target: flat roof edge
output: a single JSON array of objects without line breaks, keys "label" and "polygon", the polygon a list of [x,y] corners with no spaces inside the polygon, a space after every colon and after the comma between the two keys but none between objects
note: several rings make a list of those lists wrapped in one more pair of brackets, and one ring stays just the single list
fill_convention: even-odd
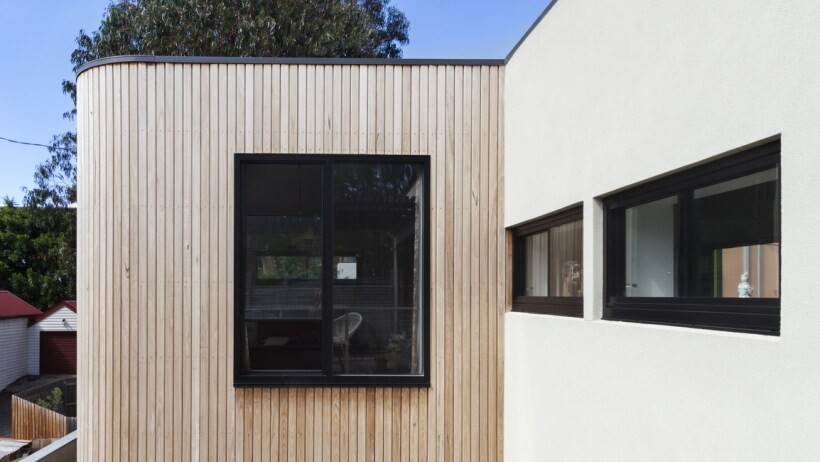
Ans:
[{"label": "flat roof edge", "polygon": [[215,57],[193,56],[162,56],[128,55],[102,58],[87,62],[77,69],[76,76],[92,68],[110,64],[133,63],[178,63],[201,64],[276,64],[337,65],[394,65],[399,66],[422,65],[457,65],[466,66],[475,65],[502,66],[506,63],[504,59],[401,59],[379,58],[306,58],[284,57]]}]

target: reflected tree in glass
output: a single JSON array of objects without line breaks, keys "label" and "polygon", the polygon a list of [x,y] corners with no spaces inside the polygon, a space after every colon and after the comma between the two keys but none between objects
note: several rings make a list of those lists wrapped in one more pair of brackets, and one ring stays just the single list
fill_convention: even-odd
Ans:
[{"label": "reflected tree in glass", "polygon": [[418,164],[377,163],[360,164],[338,162],[334,164],[333,177],[333,255],[339,263],[355,261],[356,278],[335,278],[333,284],[333,304],[334,322],[344,323],[342,329],[351,324],[344,316],[353,313],[361,316],[361,323],[352,333],[348,329],[341,345],[334,345],[333,371],[339,374],[420,374],[424,366],[421,362],[422,332],[421,302],[422,208],[423,169]]}]

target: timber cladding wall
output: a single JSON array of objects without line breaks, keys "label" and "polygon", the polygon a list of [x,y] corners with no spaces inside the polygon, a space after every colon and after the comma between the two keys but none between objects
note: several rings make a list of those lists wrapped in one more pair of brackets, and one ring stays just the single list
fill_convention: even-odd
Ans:
[{"label": "timber cladding wall", "polygon": [[[79,219],[78,303],[86,308],[79,313],[79,455],[84,460],[502,460],[503,315],[505,302],[505,252],[503,225],[503,67],[490,65],[329,64],[117,63],[89,68],[78,75]],[[282,153],[424,154],[431,155],[431,388],[233,388],[234,153]]]}]

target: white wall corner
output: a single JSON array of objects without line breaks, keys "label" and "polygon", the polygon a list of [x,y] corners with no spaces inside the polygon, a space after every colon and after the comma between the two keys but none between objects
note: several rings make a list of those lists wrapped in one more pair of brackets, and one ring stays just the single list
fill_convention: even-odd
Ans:
[{"label": "white wall corner", "polygon": [[604,267],[603,247],[604,231],[604,217],[602,200],[594,198],[586,198],[583,203],[584,223],[583,231],[584,263],[584,320],[597,320],[602,318],[603,305]]}]

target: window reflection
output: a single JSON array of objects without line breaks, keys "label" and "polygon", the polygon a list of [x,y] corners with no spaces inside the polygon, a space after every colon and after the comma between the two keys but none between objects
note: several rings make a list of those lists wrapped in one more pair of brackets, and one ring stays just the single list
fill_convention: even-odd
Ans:
[{"label": "window reflection", "polygon": [[422,213],[424,205],[422,201],[423,173],[420,165],[337,163],[333,172],[334,227],[333,250],[337,265],[337,275],[333,284],[334,341],[333,371],[342,374],[419,374],[423,367],[421,363],[422,318],[420,308],[421,291]]},{"label": "window reflection", "polygon": [[[694,190],[693,211],[694,230],[691,248],[693,261],[689,269],[690,288],[688,296],[733,298],[741,295],[758,298],[779,298],[779,224],[776,219],[778,213],[777,169],[773,168]],[[747,280],[746,294],[738,291],[743,279]]]},{"label": "window reflection", "polygon": [[[668,197],[625,209],[625,280],[624,295],[630,297],[688,297],[733,298],[742,297],[779,298],[779,208],[777,169],[773,168],[704,187],[681,192],[677,195]],[[682,217],[681,200],[687,213]]]},{"label": "window reflection", "polygon": [[524,238],[524,296],[582,297],[583,293],[583,277],[582,273],[583,259],[582,241],[583,237],[582,220],[578,220],[551,227],[546,231],[529,235]]},{"label": "window reflection", "polygon": [[321,370],[321,275],[322,269],[321,166],[313,164],[274,165],[261,165],[247,170],[246,178],[245,259],[245,298],[244,302],[245,336],[245,368],[249,370]]}]

